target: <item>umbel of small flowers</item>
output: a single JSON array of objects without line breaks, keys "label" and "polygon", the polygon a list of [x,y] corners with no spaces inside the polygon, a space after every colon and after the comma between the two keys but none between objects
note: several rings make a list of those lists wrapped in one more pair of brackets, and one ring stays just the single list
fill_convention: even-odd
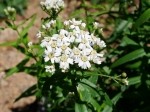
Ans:
[{"label": "umbel of small flowers", "polygon": [[[39,32],[37,36],[42,38],[40,46],[44,48],[44,60],[47,65],[45,67],[47,72],[55,73],[55,65],[57,64],[62,72],[67,72],[70,68],[71,65],[73,65],[78,68],[83,69],[87,69],[91,68],[92,64],[101,64],[101,63],[103,60],[103,52],[98,52],[97,49],[98,48],[100,49],[105,47],[106,46],[104,41],[97,37],[92,33],[89,33],[86,29],[86,24],[81,21],[78,21],[73,18],[72,20],[64,21],[63,25],[64,27],[58,31],[58,33],[51,36],[47,34],[46,33],[47,30],[43,30],[45,31],[44,34],[46,35],[39,35]],[[52,23],[56,23],[54,22],[49,22]]]},{"label": "umbel of small flowers", "polygon": [[45,12],[51,16],[57,15],[60,11],[64,8],[65,4],[63,0],[45,0],[45,2],[42,2],[40,3],[42,8]]}]

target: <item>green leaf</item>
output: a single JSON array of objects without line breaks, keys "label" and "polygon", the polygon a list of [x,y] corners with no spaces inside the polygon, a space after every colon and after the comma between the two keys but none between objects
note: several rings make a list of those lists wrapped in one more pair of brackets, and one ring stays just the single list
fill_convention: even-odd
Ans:
[{"label": "green leaf", "polygon": [[15,40],[14,42],[10,42],[0,43],[0,46],[16,46],[17,44],[17,42]]},{"label": "green leaf", "polygon": [[96,84],[98,79],[98,76],[91,76],[89,79],[89,81],[93,83],[94,84]]},{"label": "green leaf", "polygon": [[11,76],[13,74],[18,72],[20,70],[16,67],[14,67],[8,70],[6,70],[6,77]]},{"label": "green leaf", "polygon": [[97,89],[93,88],[92,87],[87,85],[88,84],[80,83],[86,90],[87,88],[87,90],[91,95],[92,97],[96,98],[96,97],[100,98],[100,94]]},{"label": "green leaf", "polygon": [[98,87],[93,83],[86,79],[82,79],[81,82],[88,85],[89,86],[93,87],[94,88]]},{"label": "green leaf", "polygon": [[136,28],[140,27],[141,24],[142,26],[142,24],[150,19],[150,8],[146,10],[136,21],[133,27]]},{"label": "green leaf", "polygon": [[110,106],[114,105],[112,103],[112,102],[107,94],[105,93],[104,97],[105,99],[105,103]]},{"label": "green leaf", "polygon": [[7,26],[13,29],[13,24],[11,22],[7,21],[4,22],[8,25]]},{"label": "green leaf", "polygon": [[6,16],[4,12],[4,10],[6,7],[4,4],[0,2],[0,18],[4,18]]},{"label": "green leaf", "polygon": [[35,85],[34,85],[29,88],[18,97],[15,99],[15,102],[24,97],[32,96],[36,93],[37,89],[36,83]]},{"label": "green leaf", "polygon": [[4,30],[4,28],[0,26],[0,31],[3,30]]},{"label": "green leaf", "polygon": [[133,85],[141,83],[141,76],[135,76],[137,77],[133,77],[128,79],[129,83],[129,85]]},{"label": "green leaf", "polygon": [[30,21],[29,22],[26,26],[26,28],[25,26],[20,34],[20,37],[24,37],[28,32],[30,28],[31,27],[32,27],[36,18],[36,17],[35,13],[34,15],[30,17]]},{"label": "green leaf", "polygon": [[15,73],[22,71],[23,73],[24,69],[24,65],[29,61],[29,58],[26,58],[20,62],[16,67],[11,68],[7,70],[6,71],[6,77],[10,76]]},{"label": "green leaf", "polygon": [[86,87],[81,84],[79,84],[77,88],[77,90],[81,100],[84,101],[88,102],[89,103],[90,103],[91,95],[88,89],[83,87]]},{"label": "green leaf", "polygon": [[129,64],[125,67],[132,69],[137,69],[141,66],[142,62],[143,61],[138,61],[132,64]]},{"label": "green leaf", "polygon": [[[118,100],[122,97],[122,93],[123,92],[119,93],[114,97],[113,97],[112,101],[114,105],[116,104]],[[106,105],[103,110],[102,112],[112,112],[113,109],[112,106]],[[102,104],[102,106],[103,106],[103,105]]]},{"label": "green leaf", "polygon": [[90,97],[90,102],[93,106],[96,111],[97,109],[97,112],[100,112],[100,108],[101,108],[97,101],[95,99],[91,98]]},{"label": "green leaf", "polygon": [[77,103],[75,103],[75,112],[88,112],[86,105]]},{"label": "green leaf", "polygon": [[131,61],[139,58],[144,56],[145,55],[147,54],[145,53],[144,49],[141,48],[141,49],[136,50],[122,57],[116,61],[111,65],[111,68],[114,68],[118,66]]},{"label": "green leaf", "polygon": [[139,45],[139,44],[135,42],[135,41],[131,39],[126,36],[125,36],[122,41],[124,41],[122,42],[126,45]]},{"label": "green leaf", "polygon": [[128,25],[129,26],[131,22],[130,21],[122,20],[121,21],[116,29],[117,34],[118,33],[124,31],[127,27],[128,29]]}]

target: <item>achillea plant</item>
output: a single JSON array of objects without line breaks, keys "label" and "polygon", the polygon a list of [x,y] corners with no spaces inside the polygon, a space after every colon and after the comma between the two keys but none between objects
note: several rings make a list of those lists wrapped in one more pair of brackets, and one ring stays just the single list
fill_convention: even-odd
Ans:
[{"label": "achillea plant", "polygon": [[[101,26],[99,23],[94,21],[90,24],[86,21],[73,18],[68,20],[62,21],[58,18],[59,12],[63,9],[65,5],[63,0],[46,0],[45,2],[41,2],[41,6],[43,10],[48,14],[47,18],[43,19],[41,26],[41,28],[36,35],[39,40],[39,43],[33,43],[28,41],[27,37],[27,32],[32,25],[35,18],[34,15],[31,20],[27,26],[23,31],[18,30],[18,26],[15,25],[15,19],[11,12],[14,12],[13,9],[9,8],[5,11],[10,18],[12,22],[12,29],[16,30],[20,38],[17,41],[15,47],[26,55],[26,58],[19,64],[14,68],[10,69],[8,73],[11,74],[14,72],[18,72],[23,71],[36,76],[38,81],[36,85],[33,86],[23,93],[17,100],[22,97],[35,94],[39,100],[44,99],[44,105],[46,109],[46,112],[54,112],[58,111],[65,112],[71,111],[82,112],[101,112],[103,109],[103,105],[107,105],[107,103],[112,106],[112,102],[109,97],[105,92],[102,87],[103,85],[98,81],[103,79],[102,77],[110,79],[123,84],[128,85],[128,81],[126,75],[123,79],[121,75],[117,76],[110,76],[106,74],[110,71],[107,67],[105,69],[107,73],[105,74],[101,68],[103,68],[103,64],[106,60],[104,50],[107,44],[100,38],[99,29],[102,33]],[[26,65],[30,58],[34,59],[35,63],[28,67]],[[89,24],[91,28],[90,30]]]}]

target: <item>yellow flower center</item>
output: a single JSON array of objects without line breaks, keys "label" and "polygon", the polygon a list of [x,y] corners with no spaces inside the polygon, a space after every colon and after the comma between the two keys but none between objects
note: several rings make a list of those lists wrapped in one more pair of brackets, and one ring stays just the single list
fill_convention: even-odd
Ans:
[{"label": "yellow flower center", "polygon": [[83,38],[82,40],[82,44],[83,42],[84,44],[87,43],[87,39]]},{"label": "yellow flower center", "polygon": [[62,45],[61,48],[62,50],[66,50],[67,48],[67,46],[66,45]]},{"label": "yellow flower center", "polygon": [[82,56],[81,59],[83,62],[89,61],[88,60],[87,56]]},{"label": "yellow flower center", "polygon": [[79,55],[80,54],[80,50],[76,49],[73,50],[73,51],[75,55]]},{"label": "yellow flower center", "polygon": [[53,53],[49,53],[48,57],[50,58],[50,59],[54,57],[54,54]]},{"label": "yellow flower center", "polygon": [[66,62],[67,62],[67,56],[63,55],[62,55],[60,59],[61,61]]},{"label": "yellow flower center", "polygon": [[54,40],[52,43],[51,41],[51,46],[52,48],[56,48],[57,44],[56,40],[55,42]]},{"label": "yellow flower center", "polygon": [[96,50],[92,50],[91,53],[91,55],[96,55],[97,54]]}]

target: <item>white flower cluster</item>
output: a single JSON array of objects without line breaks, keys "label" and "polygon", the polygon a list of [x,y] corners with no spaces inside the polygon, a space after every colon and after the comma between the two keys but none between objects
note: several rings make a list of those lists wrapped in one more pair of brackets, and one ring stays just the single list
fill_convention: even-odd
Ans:
[{"label": "white flower cluster", "polygon": [[78,21],[74,19],[67,21],[64,22],[64,24],[65,28],[60,30],[58,34],[54,34],[51,36],[44,37],[44,38],[41,43],[41,46],[45,48],[44,54],[44,58],[45,62],[50,62],[51,64],[47,66],[46,67],[46,71],[54,73],[55,69],[55,63],[59,63],[59,68],[63,71],[61,72],[66,72],[70,67],[70,65],[75,65],[83,69],[87,69],[90,68],[92,63],[99,64],[103,61],[103,53],[98,53],[95,48],[95,46],[99,48],[102,48],[106,46],[104,41],[97,37],[85,30],[85,28],[86,24],[81,21]]},{"label": "white flower cluster", "polygon": [[44,25],[42,25],[42,28],[45,29],[49,29],[54,27],[56,23],[56,20],[50,20],[52,21],[48,22]]},{"label": "white flower cluster", "polygon": [[49,15],[53,14],[53,11],[55,11],[55,13],[59,13],[57,12],[61,11],[62,8],[64,8],[65,4],[63,0],[45,0],[45,2],[42,2],[40,3],[44,11],[45,11],[49,14],[51,14]]}]

